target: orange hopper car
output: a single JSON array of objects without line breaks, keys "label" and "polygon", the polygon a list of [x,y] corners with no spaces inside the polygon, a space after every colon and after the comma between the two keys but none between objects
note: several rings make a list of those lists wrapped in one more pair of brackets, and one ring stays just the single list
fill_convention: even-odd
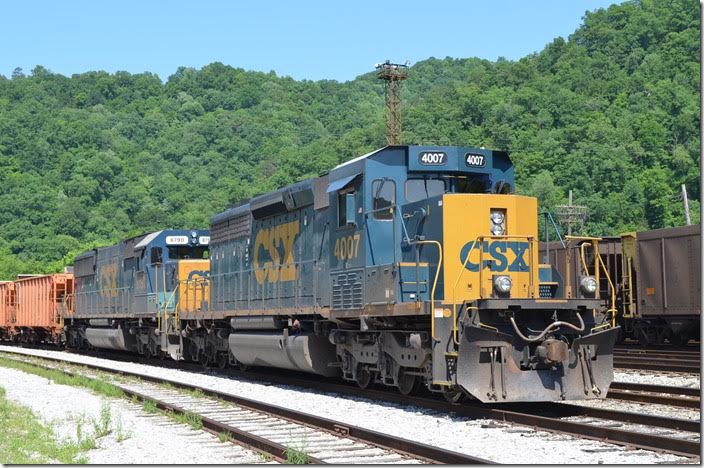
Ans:
[{"label": "orange hopper car", "polygon": [[74,275],[69,272],[49,275],[33,276],[18,279],[13,283],[15,299],[14,310],[14,323],[11,318],[9,325],[11,337],[14,341],[19,341],[28,343],[45,342],[52,342],[58,344],[64,342],[63,319],[66,309],[70,305],[69,301],[73,294]]},{"label": "orange hopper car", "polygon": [[15,311],[16,299],[14,281],[2,281],[0,284],[0,339],[7,340],[11,339],[13,335],[12,330],[12,324],[15,319]]}]

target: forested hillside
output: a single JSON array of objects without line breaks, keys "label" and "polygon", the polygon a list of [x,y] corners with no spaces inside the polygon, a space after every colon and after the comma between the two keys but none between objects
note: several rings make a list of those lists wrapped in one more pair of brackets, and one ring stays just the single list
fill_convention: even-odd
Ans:
[{"label": "forested hillside", "polygon": [[[200,70],[180,68],[163,83],[157,75],[93,72],[64,77],[39,66],[26,73],[18,69],[9,77],[0,77],[0,278],[8,278],[21,271],[53,271],[71,262],[74,255],[84,249],[113,242],[125,236],[165,227],[207,227],[209,216],[239,199],[326,171],[336,164],[384,144],[383,86],[371,72],[350,82],[302,81],[213,63]],[[586,14],[582,26],[567,39],[557,38],[540,52],[517,61],[431,58],[413,65],[404,92],[404,139],[405,143],[473,145],[509,149],[517,168],[518,192],[537,195],[544,209],[565,202],[568,188],[574,190],[575,202],[590,207],[585,233],[602,234],[684,224],[684,215],[678,189],[685,182],[691,199],[699,199],[699,3],[694,0],[646,0],[630,2]],[[690,203],[698,221],[698,202]]]}]

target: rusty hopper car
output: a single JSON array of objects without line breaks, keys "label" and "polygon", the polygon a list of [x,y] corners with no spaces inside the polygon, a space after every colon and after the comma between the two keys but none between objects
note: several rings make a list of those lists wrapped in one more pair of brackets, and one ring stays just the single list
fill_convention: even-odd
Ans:
[{"label": "rusty hopper car", "polygon": [[14,282],[15,297],[14,320],[10,324],[14,340],[27,343],[48,342],[59,344],[64,341],[63,316],[67,302],[73,292],[74,278],[72,273],[55,274],[25,277]]},{"label": "rusty hopper car", "polygon": [[190,300],[190,308],[199,308],[204,301],[204,293],[201,289],[197,298],[193,294],[189,295],[184,283],[193,284],[199,278],[207,276],[209,268],[208,252],[209,236],[206,230],[163,230],[124,240],[116,245],[87,251],[75,259],[74,266],[76,285],[73,307],[68,310],[66,316],[66,333],[69,346],[75,348],[94,347],[136,352],[157,357],[170,349],[169,337],[175,340],[176,347],[181,347],[180,335],[173,336],[165,333],[163,327],[178,320],[178,310]]},{"label": "rusty hopper car", "polygon": [[507,153],[468,147],[389,146],[340,165],[322,177],[300,182],[242,203],[212,218],[210,309],[188,314],[182,335],[207,333],[209,353],[229,347],[231,361],[243,366],[264,366],[340,376],[365,388],[373,383],[394,387],[406,395],[421,385],[454,401],[467,394],[481,401],[494,402],[603,398],[612,378],[612,348],[619,330],[598,313],[597,280],[585,272],[572,287],[562,284],[554,268],[538,263],[537,199],[513,194],[513,167]]}]

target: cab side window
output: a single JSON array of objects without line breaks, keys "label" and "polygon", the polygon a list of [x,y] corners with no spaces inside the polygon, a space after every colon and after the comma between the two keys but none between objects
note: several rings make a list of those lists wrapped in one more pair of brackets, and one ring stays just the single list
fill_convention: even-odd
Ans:
[{"label": "cab side window", "polygon": [[159,264],[163,263],[162,251],[162,247],[152,247],[151,250],[150,254],[151,260],[151,264]]},{"label": "cab side window", "polygon": [[372,185],[373,207],[373,218],[379,220],[393,220],[393,207],[396,201],[396,190],[394,181],[385,179],[378,179],[373,181]]},{"label": "cab side window", "polygon": [[354,190],[349,190],[347,191],[338,193],[338,227],[342,228],[351,225],[355,224],[355,214],[356,210],[355,201],[355,194]]}]

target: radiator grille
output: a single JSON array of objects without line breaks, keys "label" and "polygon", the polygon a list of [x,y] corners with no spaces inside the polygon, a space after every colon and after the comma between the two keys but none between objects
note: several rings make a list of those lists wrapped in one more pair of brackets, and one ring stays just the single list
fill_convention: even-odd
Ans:
[{"label": "radiator grille", "polygon": [[349,271],[333,275],[332,286],[332,307],[334,310],[347,309],[361,309],[363,305],[363,284],[362,280],[363,276],[361,270],[357,271]]},{"label": "radiator grille", "polygon": [[225,220],[211,225],[210,233],[211,237],[211,243],[216,244],[249,235],[251,227],[251,216],[248,212],[247,214]]}]

